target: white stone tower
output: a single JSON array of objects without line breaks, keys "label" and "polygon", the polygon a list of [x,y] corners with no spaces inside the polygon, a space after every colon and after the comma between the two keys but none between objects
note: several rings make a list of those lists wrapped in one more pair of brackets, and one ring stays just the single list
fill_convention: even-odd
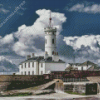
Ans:
[{"label": "white stone tower", "polygon": [[52,27],[51,24],[51,19],[52,21],[51,14],[50,12],[49,25],[49,26],[45,28],[44,27],[45,37],[45,56],[53,57],[51,56],[54,55],[58,55],[57,51],[56,50],[56,33],[57,29]]}]

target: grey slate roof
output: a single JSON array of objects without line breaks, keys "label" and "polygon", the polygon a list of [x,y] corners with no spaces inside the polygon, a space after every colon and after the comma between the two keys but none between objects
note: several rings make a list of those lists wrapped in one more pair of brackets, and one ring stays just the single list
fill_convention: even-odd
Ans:
[{"label": "grey slate roof", "polygon": [[29,58],[29,59],[22,62],[19,64],[26,62],[34,61],[33,62],[35,61],[48,63],[66,63],[60,59],[58,60],[60,61],[54,61],[53,62],[52,57],[47,57],[49,58],[44,59],[44,56],[34,56],[36,57]]},{"label": "grey slate roof", "polygon": [[68,63],[72,66],[73,65],[79,66],[81,64],[79,63]]},{"label": "grey slate roof", "polygon": [[72,65],[81,66],[81,67],[84,66],[82,67],[90,65],[92,66],[88,69],[90,69],[92,67],[94,67],[94,69],[99,70],[100,68],[98,65],[90,61],[85,61],[87,62],[79,63],[69,63],[72,67]]}]

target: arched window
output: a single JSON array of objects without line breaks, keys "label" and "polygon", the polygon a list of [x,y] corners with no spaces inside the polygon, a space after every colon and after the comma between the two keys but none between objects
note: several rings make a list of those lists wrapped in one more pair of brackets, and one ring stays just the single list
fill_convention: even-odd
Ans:
[{"label": "arched window", "polygon": [[52,44],[54,44],[54,39],[52,39]]}]

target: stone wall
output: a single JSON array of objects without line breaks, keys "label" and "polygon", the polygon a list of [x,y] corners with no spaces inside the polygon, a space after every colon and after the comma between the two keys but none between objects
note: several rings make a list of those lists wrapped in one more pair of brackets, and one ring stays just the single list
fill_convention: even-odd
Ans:
[{"label": "stone wall", "polygon": [[51,80],[47,80],[43,78],[45,77],[42,75],[33,75],[35,76],[31,75],[0,75],[0,91],[9,90],[16,89],[20,89],[32,87],[39,85],[45,84],[46,83],[50,81]]}]

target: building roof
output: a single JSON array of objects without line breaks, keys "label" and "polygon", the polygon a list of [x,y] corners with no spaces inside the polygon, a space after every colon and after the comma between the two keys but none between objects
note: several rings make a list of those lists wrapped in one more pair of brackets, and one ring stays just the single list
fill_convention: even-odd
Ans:
[{"label": "building roof", "polygon": [[75,65],[77,66],[81,64],[79,63],[68,63],[72,66],[73,65]]},{"label": "building roof", "polygon": [[87,77],[88,80],[92,82],[96,82],[100,83],[100,76],[90,76],[92,77]]},{"label": "building roof", "polygon": [[47,57],[49,58],[44,59],[44,56],[37,56],[30,58],[20,63],[20,64],[26,62],[35,61],[48,63],[66,63],[60,59],[58,60],[60,61],[54,61],[53,62],[52,57]]},{"label": "building roof", "polygon": [[[78,66],[81,67],[86,67],[87,65],[87,70],[91,70],[91,68],[94,70],[100,70],[100,67],[96,64],[90,61],[85,61],[87,62],[79,63],[69,63],[69,65],[65,70],[71,69],[75,68],[74,69],[78,67]],[[73,65],[77,66],[74,68]],[[90,65],[90,66],[89,67],[89,65]]]},{"label": "building roof", "polygon": [[90,61],[85,61],[87,62],[79,63],[68,63],[72,66],[73,65],[80,66],[84,66],[82,67],[86,66],[91,65],[98,69],[100,67],[98,65]]},{"label": "building roof", "polygon": [[97,66],[98,65],[90,61],[87,61],[79,64],[82,66],[87,65],[92,65],[95,66],[93,65]]},{"label": "building roof", "polygon": [[82,66],[87,65],[85,66],[89,65],[93,65],[97,66],[98,65],[90,61],[85,61],[87,62],[79,63],[68,63],[71,65]]}]

